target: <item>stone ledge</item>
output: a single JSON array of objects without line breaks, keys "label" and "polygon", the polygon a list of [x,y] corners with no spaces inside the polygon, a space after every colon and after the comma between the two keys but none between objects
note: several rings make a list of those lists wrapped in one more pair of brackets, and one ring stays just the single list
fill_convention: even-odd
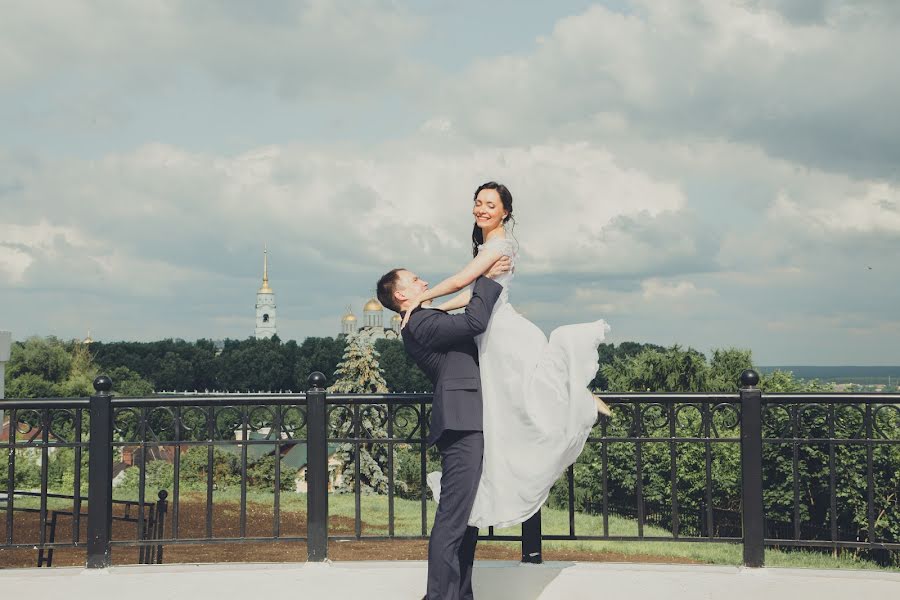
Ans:
[{"label": "stone ledge", "polygon": [[[648,598],[685,599],[772,600],[814,597],[818,600],[897,597],[900,592],[900,573],[849,570],[749,569],[733,566],[550,562],[538,566],[504,561],[482,561],[475,564],[474,583],[478,600],[575,600],[601,598]],[[124,566],[94,571],[80,568],[28,569],[0,569],[0,586],[7,590],[30,589],[39,579],[42,596],[92,599],[158,600],[187,598],[198,600],[292,594],[300,594],[305,598],[420,599],[423,593],[427,565],[424,561],[354,562],[287,564],[232,564]]]}]

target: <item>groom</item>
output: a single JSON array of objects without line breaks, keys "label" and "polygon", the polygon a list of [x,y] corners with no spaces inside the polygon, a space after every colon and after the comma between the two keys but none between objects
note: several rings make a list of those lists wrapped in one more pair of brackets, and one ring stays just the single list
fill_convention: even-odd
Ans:
[{"label": "groom", "polygon": [[[481,475],[484,443],[482,428],[482,399],[477,347],[473,338],[486,330],[494,306],[503,288],[491,279],[509,271],[509,259],[504,257],[497,261],[488,273],[474,282],[470,301],[464,313],[453,315],[429,306],[415,307],[402,334],[405,349],[433,383],[434,391],[430,431],[426,443],[436,444],[441,454],[442,470],[440,500],[429,542],[428,555],[427,600],[473,600],[472,573],[478,528],[467,526]],[[382,276],[377,285],[377,297],[383,305],[404,316],[412,302],[427,289],[428,283],[410,271],[402,268],[393,270]]]}]

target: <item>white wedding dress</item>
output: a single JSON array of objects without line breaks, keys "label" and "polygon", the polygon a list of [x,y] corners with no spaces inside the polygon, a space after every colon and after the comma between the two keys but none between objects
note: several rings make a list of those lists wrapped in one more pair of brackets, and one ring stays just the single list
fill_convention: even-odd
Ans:
[{"label": "white wedding dress", "polygon": [[[549,340],[540,329],[517,312],[508,301],[509,285],[513,278],[513,269],[496,280],[504,288],[493,310],[487,330],[477,338],[483,397],[484,456],[482,475],[468,524],[480,528],[491,526],[502,528],[523,522],[536,513],[547,499],[550,489],[567,467],[577,459],[597,418],[596,403],[587,387],[598,369],[598,347],[610,327],[603,321],[563,326],[552,331]],[[496,248],[510,258],[514,269],[517,258],[517,243],[508,239],[496,239],[485,244],[480,248]],[[430,473],[427,480],[437,502],[440,496],[440,474]]]}]

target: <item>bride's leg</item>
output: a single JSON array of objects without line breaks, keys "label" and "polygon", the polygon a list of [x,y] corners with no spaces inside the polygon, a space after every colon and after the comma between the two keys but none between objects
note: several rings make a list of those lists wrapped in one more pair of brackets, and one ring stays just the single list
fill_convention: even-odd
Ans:
[{"label": "bride's leg", "polygon": [[612,413],[610,408],[598,395],[592,394],[594,400],[599,413],[607,417],[611,417]]}]

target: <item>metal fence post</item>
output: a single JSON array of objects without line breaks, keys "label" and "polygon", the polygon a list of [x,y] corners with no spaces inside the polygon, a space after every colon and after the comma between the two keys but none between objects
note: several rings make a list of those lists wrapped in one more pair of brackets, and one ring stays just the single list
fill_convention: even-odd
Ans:
[{"label": "metal fence post", "polygon": [[105,568],[110,566],[111,562],[110,546],[112,521],[112,438],[113,422],[110,391],[113,383],[109,377],[102,375],[93,380],[95,395],[90,398],[90,428],[89,451],[87,548],[87,568]]},{"label": "metal fence post", "polygon": [[539,509],[535,514],[522,524],[522,557],[521,562],[525,563],[542,564],[542,539],[541,510]]},{"label": "metal fence post", "polygon": [[[154,539],[163,539],[165,532],[165,521],[167,513],[167,504],[168,490],[160,490],[158,493],[158,501],[156,505],[156,518],[155,529],[153,533]],[[157,545],[156,549],[155,564],[162,564],[163,560],[163,545]],[[151,546],[151,558],[150,562],[153,563],[153,549]]]},{"label": "metal fence post", "polygon": [[748,369],[743,371],[740,376],[741,422],[741,454],[743,558],[744,565],[750,567],[764,567],[765,535],[765,524],[763,494],[762,453],[762,411],[761,392],[757,386],[759,382],[759,376],[757,372]]},{"label": "metal fence post", "polygon": [[321,562],[327,560],[328,524],[328,466],[326,393],[324,387],[327,378],[320,372],[313,372],[308,379],[310,387],[306,395],[307,405],[307,546],[309,562]]}]

